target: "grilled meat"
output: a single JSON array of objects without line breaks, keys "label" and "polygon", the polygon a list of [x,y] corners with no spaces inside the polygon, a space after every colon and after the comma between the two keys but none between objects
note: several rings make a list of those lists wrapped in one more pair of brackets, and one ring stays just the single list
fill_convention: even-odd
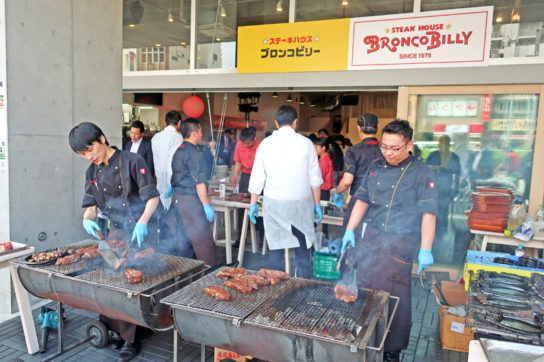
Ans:
[{"label": "grilled meat", "polygon": [[96,258],[101,255],[100,254],[98,249],[93,249],[88,251],[83,254],[82,254],[81,258],[84,259],[91,259]]},{"label": "grilled meat", "polygon": [[282,280],[288,280],[289,278],[289,274],[285,272],[276,270],[261,268],[257,273],[258,276],[267,277],[271,277],[278,278]]},{"label": "grilled meat", "polygon": [[8,241],[6,242],[0,242],[0,252],[5,252],[13,249],[13,245],[12,242]]},{"label": "grilled meat", "polygon": [[81,258],[81,254],[76,253],[71,255],[70,255],[60,258],[58,258],[55,264],[55,266],[60,266],[74,263],[78,262]]},{"label": "grilled meat", "polygon": [[351,303],[356,301],[358,297],[358,295],[356,291],[355,291],[350,287],[346,285],[342,284],[337,284],[334,289],[335,293],[337,299],[341,300],[347,303]]},{"label": "grilled meat", "polygon": [[134,254],[134,259],[142,259],[150,257],[155,253],[155,250],[152,248],[148,248]]},{"label": "grilled meat", "polygon": [[254,290],[258,290],[259,286],[259,284],[254,280],[246,275],[239,275],[232,280],[237,281],[239,281],[245,284]]},{"label": "grilled meat", "polygon": [[260,276],[254,275],[244,275],[245,279],[251,280],[256,282],[258,286],[265,286],[270,285],[270,280],[266,278]]},{"label": "grilled meat", "polygon": [[28,260],[28,261],[33,262],[42,262],[46,261],[51,260],[60,256],[61,252],[57,250],[53,251],[45,252],[42,252],[33,254]]},{"label": "grilled meat", "polygon": [[138,270],[132,269],[126,269],[125,274],[130,284],[131,283],[137,283],[142,282],[143,276],[142,272]]},{"label": "grilled meat", "polygon": [[271,286],[272,285],[276,285],[280,283],[281,281],[282,280],[278,277],[272,276],[266,276],[266,279],[269,280]]},{"label": "grilled meat", "polygon": [[98,250],[98,245],[93,246],[84,248],[80,248],[75,250],[75,253],[82,255],[89,251]]},{"label": "grilled meat", "polygon": [[245,275],[247,274],[247,270],[245,268],[241,267],[239,268],[226,268],[221,270],[217,273],[217,277],[224,278],[235,277],[241,275]]},{"label": "grilled meat", "polygon": [[226,286],[239,292],[244,294],[248,294],[252,293],[253,289],[246,284],[238,280],[230,279],[232,280],[227,280],[224,282],[225,286]]},{"label": "grilled meat", "polygon": [[118,259],[114,267],[114,271],[115,269],[116,271],[126,267],[128,259],[124,257],[125,258],[122,258]]},{"label": "grilled meat", "polygon": [[228,301],[232,300],[232,295],[226,291],[222,288],[217,286],[209,286],[204,289],[205,293],[213,297],[217,300],[222,301]]}]

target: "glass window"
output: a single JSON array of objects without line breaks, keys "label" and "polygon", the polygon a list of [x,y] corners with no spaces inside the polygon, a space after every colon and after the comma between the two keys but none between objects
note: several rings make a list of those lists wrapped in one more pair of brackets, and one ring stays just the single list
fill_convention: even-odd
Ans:
[{"label": "glass window", "polygon": [[428,11],[461,8],[481,6],[494,6],[493,34],[491,40],[491,58],[497,58],[543,56],[541,49],[544,38],[543,34],[544,30],[543,24],[544,20],[544,1],[540,0],[461,0],[449,1],[421,0],[421,11]]},{"label": "glass window", "polygon": [[392,14],[413,12],[413,0],[390,0],[386,1],[380,0],[323,0],[319,1],[313,0],[296,0],[295,21],[300,21],[323,20],[327,19],[348,18]]},{"label": "glass window", "polygon": [[241,0],[200,0],[198,5],[197,28],[197,55],[196,68],[204,69],[217,68],[236,68],[236,52],[237,30],[239,26],[259,25],[288,22],[288,0],[282,0],[278,1],[266,0],[247,1]]},{"label": "glass window", "polygon": [[495,187],[512,189],[517,199],[526,201],[529,197],[539,96],[534,94],[516,95],[422,95],[410,101],[414,106],[416,124],[414,140],[414,153],[437,172],[437,186],[439,193],[439,199],[435,243],[433,250],[438,251],[438,261],[460,263],[464,255],[457,255],[461,260],[453,260],[456,250],[462,254],[467,248],[466,242],[470,239],[466,211],[471,208],[471,193],[477,187]]}]

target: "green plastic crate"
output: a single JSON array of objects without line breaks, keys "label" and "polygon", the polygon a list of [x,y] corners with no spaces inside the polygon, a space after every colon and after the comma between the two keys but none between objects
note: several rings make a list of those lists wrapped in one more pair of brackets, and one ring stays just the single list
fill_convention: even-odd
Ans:
[{"label": "green plastic crate", "polygon": [[336,255],[329,253],[324,252],[314,251],[313,258],[313,276],[316,277],[328,279],[338,279],[341,275],[340,269],[338,272],[334,272],[334,267],[338,259]]}]

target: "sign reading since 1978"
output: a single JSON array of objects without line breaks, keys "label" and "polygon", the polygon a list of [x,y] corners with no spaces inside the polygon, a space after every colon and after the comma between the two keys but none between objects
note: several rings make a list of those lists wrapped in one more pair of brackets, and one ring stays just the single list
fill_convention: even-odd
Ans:
[{"label": "sign reading since 1978", "polygon": [[348,67],[349,70],[400,68],[468,66],[478,66],[487,65],[492,27],[493,7],[478,7],[474,8],[427,12],[416,14],[403,14],[351,19]]}]

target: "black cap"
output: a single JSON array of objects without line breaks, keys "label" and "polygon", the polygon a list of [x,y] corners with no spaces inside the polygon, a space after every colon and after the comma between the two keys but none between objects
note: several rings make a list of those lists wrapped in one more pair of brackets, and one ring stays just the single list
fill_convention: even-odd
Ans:
[{"label": "black cap", "polygon": [[363,128],[377,128],[378,124],[378,119],[377,115],[370,113],[366,113],[359,117],[357,122],[360,127]]}]

